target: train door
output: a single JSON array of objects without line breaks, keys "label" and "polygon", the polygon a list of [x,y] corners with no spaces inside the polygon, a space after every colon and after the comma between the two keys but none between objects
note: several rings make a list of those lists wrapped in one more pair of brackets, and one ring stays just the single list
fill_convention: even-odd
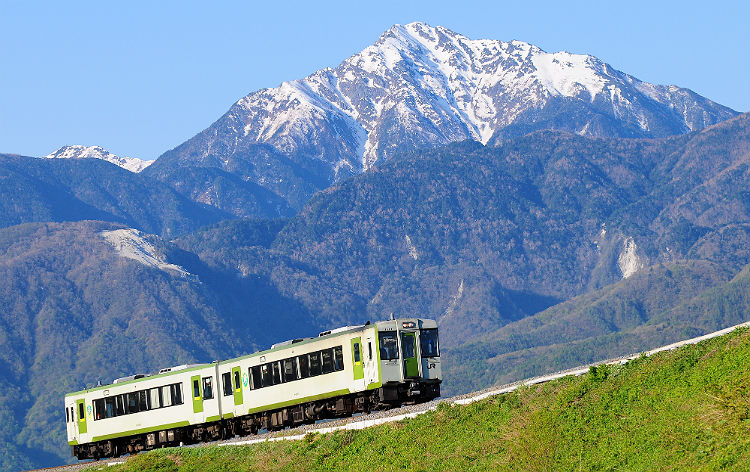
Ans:
[{"label": "train door", "polygon": [[190,386],[191,384],[191,393],[193,400],[193,407],[194,417],[195,423],[203,422],[205,417],[204,413],[203,402],[203,394],[201,386],[201,375],[194,375],[191,378]]},{"label": "train door", "polygon": [[[242,405],[243,401],[243,393],[242,389],[243,383],[241,380],[242,375],[240,366],[232,367],[232,379],[234,390],[233,389],[234,404],[235,406]],[[247,380],[244,382],[247,383]]]},{"label": "train door", "polygon": [[360,336],[351,340],[352,357],[353,373],[353,379],[355,380],[364,379],[364,370],[361,341]]},{"label": "train door", "polygon": [[76,403],[70,403],[65,406],[66,426],[67,437],[69,441],[77,440],[79,435],[77,426]]},{"label": "train door", "polygon": [[419,377],[419,368],[416,353],[415,332],[401,332],[401,336],[403,371],[404,378],[408,378]]},{"label": "train door", "polygon": [[377,344],[377,340],[372,336],[372,333],[368,333],[363,343],[363,351],[365,380],[366,386],[369,386],[380,382],[378,365],[379,367],[380,360],[378,355],[379,351]]},{"label": "train door", "polygon": [[85,404],[85,400],[81,399],[76,401],[76,405],[75,410],[77,420],[76,423],[79,435],[87,433],[86,411]]}]

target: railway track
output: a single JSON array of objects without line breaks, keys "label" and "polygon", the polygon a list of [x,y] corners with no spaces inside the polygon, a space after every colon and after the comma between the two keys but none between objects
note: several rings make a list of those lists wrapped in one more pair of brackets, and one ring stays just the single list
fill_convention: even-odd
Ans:
[{"label": "railway track", "polygon": [[[705,335],[671,344],[647,351],[610,359],[542,376],[535,377],[500,386],[494,386],[479,391],[447,398],[434,400],[430,402],[375,412],[369,414],[334,420],[273,432],[262,433],[251,437],[238,437],[227,440],[190,445],[185,447],[202,447],[207,445],[230,446],[245,445],[266,442],[288,440],[300,440],[310,433],[324,434],[341,430],[357,430],[382,424],[412,418],[437,408],[439,404],[447,402],[452,405],[465,405],[497,395],[511,392],[521,387],[547,382],[571,375],[584,375],[593,366],[623,364],[642,355],[650,356],[659,352],[677,349],[682,346],[696,343],[726,334],[740,327],[750,327],[750,322],[746,322]],[[124,463],[128,457],[114,458],[32,470],[27,472],[52,471],[76,471],[97,465],[104,467]]]}]

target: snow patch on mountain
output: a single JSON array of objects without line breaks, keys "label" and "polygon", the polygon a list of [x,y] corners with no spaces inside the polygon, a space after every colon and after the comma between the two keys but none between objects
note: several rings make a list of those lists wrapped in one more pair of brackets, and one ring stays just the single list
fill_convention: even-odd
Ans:
[{"label": "snow patch on mountain", "polygon": [[136,173],[140,172],[154,162],[131,157],[120,157],[98,146],[67,145],[44,157],[46,158],[75,159],[93,158],[107,161],[132,172]]},{"label": "snow patch on mountain", "polygon": [[108,231],[104,231],[99,234],[111,244],[121,258],[122,257],[134,260],[146,266],[153,267],[171,274],[183,277],[194,276],[179,265],[168,263],[165,255],[157,250],[154,245],[147,241],[139,230],[131,228]]},{"label": "snow patch on mountain", "polygon": [[621,253],[619,254],[617,262],[623,278],[628,278],[644,267],[645,265],[641,257],[638,256],[637,251],[637,245],[632,237],[627,237],[623,243],[623,247]]}]

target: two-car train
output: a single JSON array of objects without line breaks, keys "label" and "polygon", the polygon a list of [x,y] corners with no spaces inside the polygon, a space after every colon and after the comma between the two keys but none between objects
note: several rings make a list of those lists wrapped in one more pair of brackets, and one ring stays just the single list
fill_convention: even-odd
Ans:
[{"label": "two-car train", "polygon": [[65,395],[65,411],[68,441],[74,455],[80,459],[110,457],[160,447],[222,439],[236,435],[255,434],[259,429],[275,430],[329,418],[349,416],[354,413],[389,408],[403,404],[428,401],[440,395],[441,371],[437,324],[432,319],[405,318],[327,331],[314,338],[295,339],[274,345],[271,349],[224,361],[168,368],[149,376],[137,375],[117,380],[113,383]]}]

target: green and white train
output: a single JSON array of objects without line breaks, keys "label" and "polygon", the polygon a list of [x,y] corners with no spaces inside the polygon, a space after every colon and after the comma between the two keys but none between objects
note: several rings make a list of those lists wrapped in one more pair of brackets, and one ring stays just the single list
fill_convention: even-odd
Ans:
[{"label": "green and white train", "polygon": [[329,418],[349,416],[354,413],[394,407],[402,404],[428,401],[440,395],[441,371],[437,323],[429,319],[405,318],[327,331],[314,338],[295,339],[274,345],[271,349],[233,359],[206,364],[180,366],[164,369],[153,375],[137,375],[116,380],[111,384],[68,394],[64,398],[68,442],[74,455],[80,459],[110,457],[161,447],[227,438],[236,435],[255,434],[259,429],[275,430]]}]

